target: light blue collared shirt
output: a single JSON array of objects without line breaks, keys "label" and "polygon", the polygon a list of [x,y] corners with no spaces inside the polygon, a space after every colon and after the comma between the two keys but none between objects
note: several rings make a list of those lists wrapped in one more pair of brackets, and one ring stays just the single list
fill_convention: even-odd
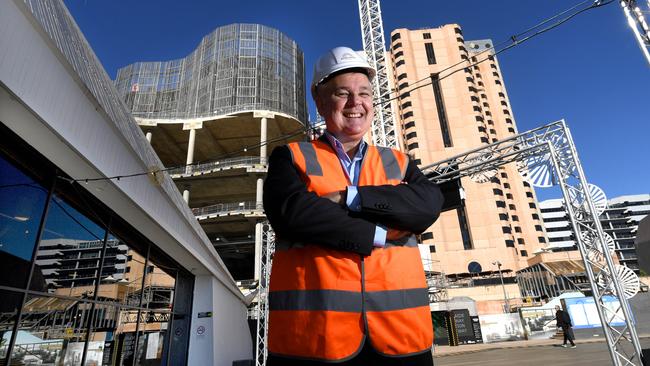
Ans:
[{"label": "light blue collared shirt", "polygon": [[[326,131],[325,135],[328,140],[335,151],[350,184],[347,188],[346,201],[346,205],[351,211],[360,212],[361,208],[360,199],[357,188],[362,163],[369,144],[362,140],[354,157],[350,158],[346,152],[341,142],[337,139],[333,135]],[[377,247],[384,247],[386,242],[387,228],[377,224],[376,228],[373,243]]]}]

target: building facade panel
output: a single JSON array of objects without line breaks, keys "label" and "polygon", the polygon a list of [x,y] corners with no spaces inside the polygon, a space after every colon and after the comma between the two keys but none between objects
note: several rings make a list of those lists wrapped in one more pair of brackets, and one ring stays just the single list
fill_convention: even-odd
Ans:
[{"label": "building facade panel", "polygon": [[203,38],[195,50],[183,59],[159,62],[138,62],[119,69],[115,83],[118,92],[135,117],[147,119],[188,119],[224,115],[243,111],[268,110],[287,114],[301,121],[306,121],[304,65],[304,54],[295,42],[277,30],[259,24],[232,24],[218,28]]}]

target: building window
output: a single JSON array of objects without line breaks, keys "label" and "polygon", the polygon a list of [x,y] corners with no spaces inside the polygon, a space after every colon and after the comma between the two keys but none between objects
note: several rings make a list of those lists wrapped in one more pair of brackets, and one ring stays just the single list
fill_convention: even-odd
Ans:
[{"label": "building window", "polygon": [[395,53],[394,57],[397,58],[403,56],[403,52],[401,51],[397,51],[399,52]]},{"label": "building window", "polygon": [[[48,364],[73,362],[70,356],[88,348],[88,363],[100,364],[102,360],[90,356],[92,350],[112,340],[126,344],[126,339],[135,335],[134,329],[151,330],[140,334],[144,342],[137,342],[131,337],[132,354],[144,354],[148,339],[165,339],[174,306],[172,294],[176,291],[176,276],[182,269],[126,222],[84,189],[74,187],[77,183],[51,185],[57,168],[0,123],[0,230],[0,256],[5,275],[0,278],[3,335],[8,339],[14,326],[21,331],[17,339],[40,340],[34,343],[19,341],[10,346],[3,341],[2,358],[11,356],[13,365],[33,364],[35,357]],[[151,359],[152,364],[161,364],[160,355],[169,352],[168,342],[159,342]],[[136,316],[138,312],[156,314],[155,320],[150,322]],[[115,347],[113,356],[124,361],[128,353]],[[154,267],[156,276],[151,276],[146,266]],[[184,292],[185,300],[191,302],[191,293]],[[132,319],[126,327],[120,320]],[[135,363],[132,357],[127,363]]]},{"label": "building window", "polygon": [[521,227],[515,226],[514,228],[516,233],[521,233],[522,231]]},{"label": "building window", "polygon": [[508,214],[504,213],[500,213],[499,215],[499,219],[503,221],[507,221],[508,219]]},{"label": "building window", "polygon": [[513,199],[513,195],[511,193],[507,193],[506,196],[507,199]]},{"label": "building window", "polygon": [[503,191],[500,189],[494,188],[493,191],[494,194],[497,195],[501,195],[501,196],[503,195]]},{"label": "building window", "polygon": [[408,144],[407,147],[409,150],[412,150],[419,147],[418,143],[416,142],[414,143]]},{"label": "building window", "polygon": [[399,90],[401,90],[409,86],[408,82],[403,82],[405,83],[400,84],[398,87]]},{"label": "building window", "polygon": [[398,81],[403,79],[406,78],[407,78],[407,74],[405,73],[401,73],[403,74],[400,74],[397,78]]},{"label": "building window", "polygon": [[455,34],[456,33],[462,35],[462,32],[460,28],[456,27],[454,29]]},{"label": "building window", "polygon": [[523,245],[525,245],[525,240],[522,238],[518,238],[517,240],[518,244]]},{"label": "building window", "polygon": [[529,206],[530,208],[535,209],[536,207],[535,203],[531,202],[530,201]]},{"label": "building window", "polygon": [[431,39],[431,34],[427,32],[428,33],[423,33],[423,39]]},{"label": "building window", "polygon": [[503,226],[502,228],[502,232],[506,234],[508,234],[512,233],[512,229],[508,226]]},{"label": "building window", "polygon": [[538,237],[539,244],[540,243],[546,243],[546,241],[545,237],[540,236],[541,237]]},{"label": "building window", "polygon": [[496,201],[496,206],[501,208],[505,208],[506,206],[505,201],[501,201],[500,200]]},{"label": "building window", "polygon": [[413,104],[409,101],[406,102],[401,105],[402,110],[403,109],[404,109],[408,107],[411,107],[412,105]]},{"label": "building window", "polygon": [[403,59],[398,61],[397,61],[395,65],[395,67],[397,67],[401,66],[405,64],[405,63]]},{"label": "building window", "polygon": [[421,234],[421,240],[429,240],[434,239],[433,233],[431,232],[425,232]]},{"label": "building window", "polygon": [[462,240],[463,240],[463,247],[465,250],[469,250],[473,249],[473,246],[470,232],[464,205],[456,209],[460,227]]},{"label": "building window", "polygon": [[404,113],[402,116],[403,119],[410,118],[408,117],[413,117],[413,115],[414,115],[412,111],[411,111]]},{"label": "building window", "polygon": [[425,43],[425,49],[427,57],[428,64],[433,65],[431,64],[436,64],[436,60],[434,51],[432,43]]},{"label": "building window", "polygon": [[411,132],[406,135],[406,139],[408,140],[412,138],[416,138],[417,137],[417,133],[415,132]]},{"label": "building window", "polygon": [[421,159],[415,159],[414,162],[416,165],[421,165]]},{"label": "building window", "polygon": [[432,85],[435,98],[436,106],[442,134],[444,146],[447,147],[453,147],[450,135],[446,112],[445,111],[442,93],[438,74],[431,74]]},{"label": "building window", "polygon": [[538,231],[542,232],[543,230],[542,226],[540,225],[535,225],[536,232],[537,231]]},{"label": "building window", "polygon": [[506,247],[510,247],[514,248],[515,246],[514,241],[512,240],[505,240]]},{"label": "building window", "polygon": [[396,34],[392,35],[391,40],[392,42],[397,40],[398,39],[402,38],[401,37],[400,33],[394,33]]},{"label": "building window", "polygon": [[435,245],[430,245],[429,247],[430,253],[434,253],[436,252],[436,248]]},{"label": "building window", "polygon": [[519,221],[519,219],[517,215],[513,215],[512,218],[513,221]]},{"label": "building window", "polygon": [[510,210],[516,210],[516,206],[513,204],[509,204],[508,206]]},{"label": "building window", "polygon": [[395,43],[393,46],[393,49],[397,49],[402,47],[402,43],[401,42],[397,42],[399,43]]},{"label": "building window", "polygon": [[[509,189],[510,189],[510,187],[509,183],[505,183],[503,184],[504,188]],[[502,178],[507,178],[507,176],[506,176]]]},{"label": "building window", "polygon": [[508,177],[507,173],[503,172],[501,174],[502,179],[503,178],[508,178]]},{"label": "building window", "polygon": [[415,126],[415,121],[411,121],[405,124],[405,129],[412,128],[416,127]]},{"label": "building window", "polygon": [[521,250],[520,253],[522,257],[526,257],[528,256],[527,251],[528,250]]},{"label": "building window", "polygon": [[530,198],[533,198],[533,196],[532,192],[526,192],[526,196]]}]

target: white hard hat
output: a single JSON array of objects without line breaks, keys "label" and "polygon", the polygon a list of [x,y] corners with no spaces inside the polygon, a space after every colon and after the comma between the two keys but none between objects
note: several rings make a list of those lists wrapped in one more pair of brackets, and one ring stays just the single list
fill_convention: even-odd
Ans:
[{"label": "white hard hat", "polygon": [[327,52],[318,59],[314,67],[314,71],[311,86],[312,93],[314,93],[316,86],[323,82],[327,77],[336,72],[347,69],[358,68],[365,69],[370,80],[372,81],[376,73],[375,69],[369,64],[363,52],[357,52],[347,47],[336,47]]}]

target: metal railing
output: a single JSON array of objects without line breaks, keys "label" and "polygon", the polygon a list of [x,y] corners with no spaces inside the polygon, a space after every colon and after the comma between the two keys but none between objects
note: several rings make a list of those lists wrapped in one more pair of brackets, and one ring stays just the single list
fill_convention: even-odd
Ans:
[{"label": "metal railing", "polygon": [[193,208],[192,211],[197,218],[200,219],[204,216],[215,215],[227,215],[247,213],[253,211],[263,211],[263,204],[253,201],[249,201],[247,202],[221,203],[213,205],[197,208]]},{"label": "metal railing", "polygon": [[218,170],[240,168],[246,168],[254,166],[261,166],[265,168],[268,160],[264,157],[248,157],[238,157],[205,163],[171,169],[167,172],[174,178],[180,175],[180,177],[189,176],[196,174],[206,174]]}]

